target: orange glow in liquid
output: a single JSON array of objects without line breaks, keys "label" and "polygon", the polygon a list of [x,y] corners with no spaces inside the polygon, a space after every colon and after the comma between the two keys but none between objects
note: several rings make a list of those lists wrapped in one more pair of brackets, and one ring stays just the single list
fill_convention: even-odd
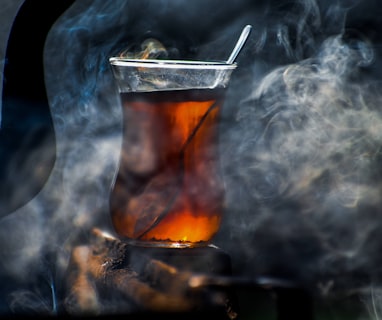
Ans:
[{"label": "orange glow in liquid", "polygon": [[219,110],[223,95],[223,90],[180,90],[178,91],[166,91],[122,94],[122,99],[124,122],[122,148],[118,173],[110,197],[110,205],[112,221],[116,232],[121,236],[128,239],[153,242],[158,241],[186,243],[208,243],[219,229],[223,207],[224,192],[219,174],[218,147],[218,122]]}]

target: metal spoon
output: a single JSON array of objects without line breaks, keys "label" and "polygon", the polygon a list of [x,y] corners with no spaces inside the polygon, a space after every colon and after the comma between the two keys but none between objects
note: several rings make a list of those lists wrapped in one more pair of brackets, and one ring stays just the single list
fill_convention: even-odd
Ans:
[{"label": "metal spoon", "polygon": [[235,60],[237,56],[241,50],[247,39],[252,28],[252,26],[250,25],[246,25],[243,29],[241,34],[231,54],[226,62],[228,64],[232,64]]}]

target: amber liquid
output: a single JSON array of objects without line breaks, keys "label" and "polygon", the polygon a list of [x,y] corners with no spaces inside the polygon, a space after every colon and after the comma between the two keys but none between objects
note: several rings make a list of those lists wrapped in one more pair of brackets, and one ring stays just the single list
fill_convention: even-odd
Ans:
[{"label": "amber liquid", "polygon": [[119,167],[110,196],[110,206],[112,222],[116,231],[121,237],[152,245],[167,246],[177,245],[194,246],[208,243],[218,231],[222,216],[224,192],[219,173],[218,146],[218,131],[219,111],[223,98],[223,90],[190,90],[162,91],[139,93],[121,93],[123,112],[123,139]]}]

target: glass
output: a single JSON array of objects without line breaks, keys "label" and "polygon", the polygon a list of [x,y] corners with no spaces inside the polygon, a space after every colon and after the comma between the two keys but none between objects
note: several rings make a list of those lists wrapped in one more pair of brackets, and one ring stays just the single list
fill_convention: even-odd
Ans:
[{"label": "glass", "polygon": [[113,182],[109,200],[111,219],[116,232],[123,239],[137,245],[159,247],[192,247],[208,245],[218,230],[221,222],[224,204],[224,190],[220,175],[218,147],[218,133],[219,113],[232,71],[236,68],[236,63],[164,60],[138,60],[112,57],[110,62],[114,77],[119,90],[123,112],[123,134],[119,165]]}]

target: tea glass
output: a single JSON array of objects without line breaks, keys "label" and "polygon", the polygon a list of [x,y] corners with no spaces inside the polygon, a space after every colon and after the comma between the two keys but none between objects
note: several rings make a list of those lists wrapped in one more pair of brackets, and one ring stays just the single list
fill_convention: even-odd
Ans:
[{"label": "tea glass", "polygon": [[134,245],[150,247],[181,248],[207,246],[219,230],[224,209],[224,185],[221,178],[219,159],[219,116],[231,75],[237,65],[224,62],[171,60],[144,60],[113,57],[109,59],[115,82],[119,92],[123,116],[122,139],[118,168],[114,177],[109,198],[111,220],[116,233],[124,240]]}]

